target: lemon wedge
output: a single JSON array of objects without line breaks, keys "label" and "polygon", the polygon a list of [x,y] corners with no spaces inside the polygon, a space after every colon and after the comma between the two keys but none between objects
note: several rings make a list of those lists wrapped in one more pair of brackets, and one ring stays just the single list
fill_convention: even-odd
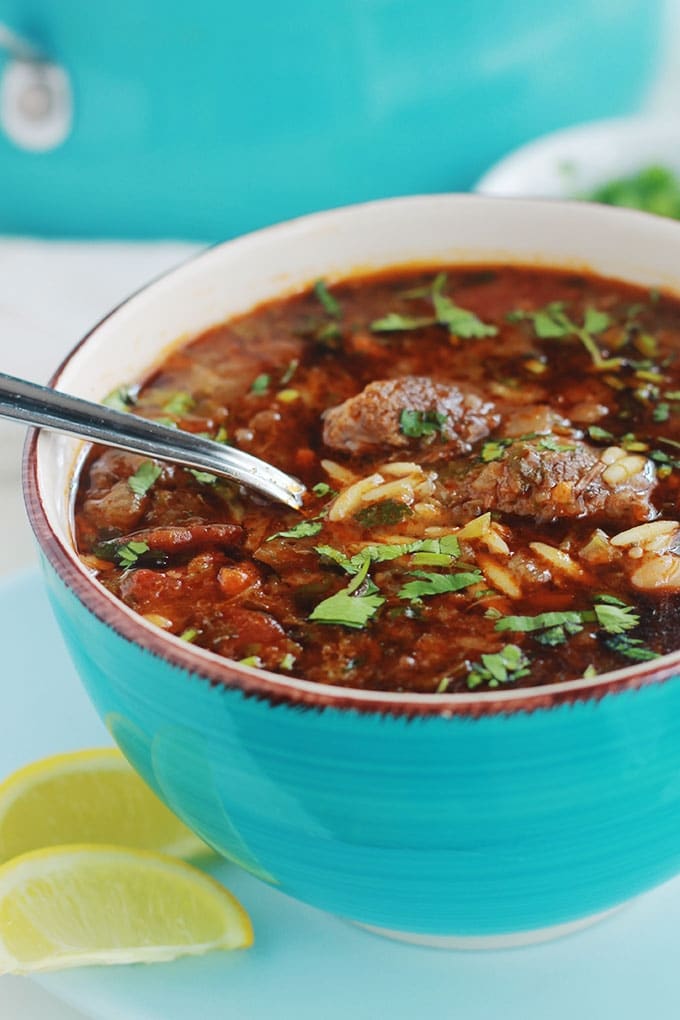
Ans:
[{"label": "lemon wedge", "polygon": [[17,771],[0,784],[0,864],[26,852],[45,847],[76,843],[117,844],[160,852],[180,857],[191,857],[210,852],[208,847],[167,809],[116,749],[96,749],[63,754],[38,761]]},{"label": "lemon wedge", "polygon": [[253,943],[252,923],[240,903],[220,884],[188,863],[150,852],[103,845],[73,845],[30,852],[0,866],[0,974],[26,974],[80,966],[162,962],[186,955],[199,955],[209,951],[245,948]]}]

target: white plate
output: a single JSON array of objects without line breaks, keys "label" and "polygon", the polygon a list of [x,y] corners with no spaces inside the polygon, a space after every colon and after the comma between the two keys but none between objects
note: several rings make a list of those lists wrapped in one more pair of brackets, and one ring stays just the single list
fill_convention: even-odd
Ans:
[{"label": "white plate", "polygon": [[658,117],[630,117],[593,122],[544,136],[511,153],[485,173],[473,189],[481,194],[510,197],[571,198],[586,194],[602,184],[619,177],[630,175],[651,164],[660,164],[680,174],[680,118]]}]

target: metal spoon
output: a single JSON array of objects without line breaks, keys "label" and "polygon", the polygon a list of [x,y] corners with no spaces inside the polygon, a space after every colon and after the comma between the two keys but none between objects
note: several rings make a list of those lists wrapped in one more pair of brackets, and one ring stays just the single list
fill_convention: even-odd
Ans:
[{"label": "metal spoon", "polygon": [[305,488],[299,480],[249,454],[202,437],[32,383],[0,373],[0,416],[98,443],[226,477],[293,509],[300,509]]}]

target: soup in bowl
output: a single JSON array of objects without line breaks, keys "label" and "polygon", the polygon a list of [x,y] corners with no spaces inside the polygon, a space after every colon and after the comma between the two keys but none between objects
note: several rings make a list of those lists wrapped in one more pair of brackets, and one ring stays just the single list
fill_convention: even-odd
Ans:
[{"label": "soup in bowl", "polygon": [[677,510],[680,317],[677,225],[638,214],[585,206],[437,196],[389,201],[308,217],[215,248],[137,294],[93,330],[55,374],[54,386],[239,446],[302,478],[309,490],[301,514],[269,504],[214,477],[103,449],[85,450],[64,437],[34,435],[26,451],[26,490],[52,602],[79,674],[117,743],[154,790],[215,849],[301,900],[393,935],[439,945],[515,945],[566,932],[676,874],[680,857],[677,708],[680,697],[676,626],[680,597],[680,515]]}]

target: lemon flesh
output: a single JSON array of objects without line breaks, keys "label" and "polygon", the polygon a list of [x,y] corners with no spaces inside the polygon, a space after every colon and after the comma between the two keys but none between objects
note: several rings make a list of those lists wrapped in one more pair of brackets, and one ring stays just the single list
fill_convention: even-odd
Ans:
[{"label": "lemon flesh", "polygon": [[162,962],[186,955],[198,955],[213,950],[244,949],[253,943],[251,920],[239,902],[218,882],[185,862],[150,852],[103,845],[73,845],[30,852],[0,866],[0,973],[27,974],[80,966]]},{"label": "lemon flesh", "polygon": [[194,857],[211,851],[154,794],[116,749],[97,749],[59,755],[41,760],[17,771],[0,784],[0,864],[21,854],[44,847],[76,843],[118,844],[165,853],[180,857]]}]

